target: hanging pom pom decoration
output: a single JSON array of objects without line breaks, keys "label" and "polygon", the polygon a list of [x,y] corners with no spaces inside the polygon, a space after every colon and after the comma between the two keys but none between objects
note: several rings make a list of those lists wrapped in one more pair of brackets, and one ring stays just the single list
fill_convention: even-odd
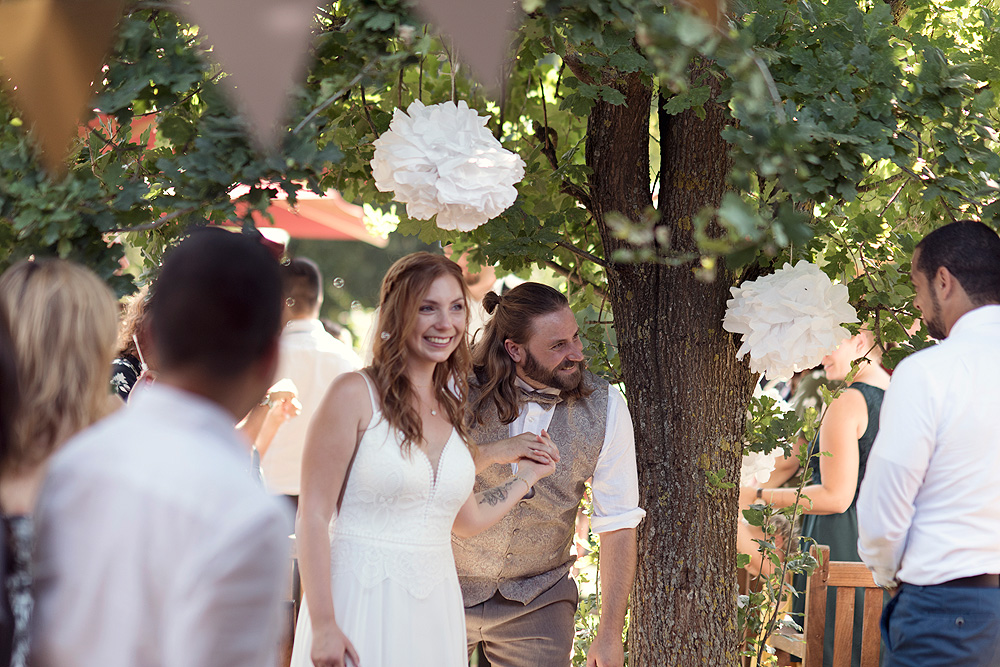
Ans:
[{"label": "hanging pom pom decoration", "polygon": [[848,302],[848,290],[846,286],[833,283],[815,264],[802,260],[793,267],[787,263],[775,273],[731,288],[732,299],[728,300],[722,327],[727,331],[742,335],[742,344],[737,353],[739,360],[749,353],[751,371],[762,373],[769,379],[790,379],[795,372],[814,367],[851,334],[840,324],[858,322],[856,311]]},{"label": "hanging pom pom decoration", "polygon": [[[775,468],[777,459],[785,454],[780,446],[775,445],[769,452],[759,451],[751,451],[743,455],[740,473],[740,486],[759,486],[767,482]],[[774,388],[763,390],[758,383],[754,388],[753,396],[758,399],[765,395],[774,400],[774,407],[782,413],[790,412],[792,408],[780,395]],[[749,410],[747,416],[749,421],[752,417]],[[748,444],[744,443],[744,452]]]},{"label": "hanging pom pom decoration", "polygon": [[512,205],[518,195],[514,185],[524,177],[524,163],[518,155],[504,148],[485,127],[488,117],[481,117],[462,100],[457,104],[449,101],[428,106],[414,100],[405,111],[397,109],[388,130],[374,142],[375,152],[371,164],[376,187],[383,192],[393,191],[395,200],[406,205],[407,216],[424,221],[436,215],[436,226],[448,230],[470,231],[497,216]]}]

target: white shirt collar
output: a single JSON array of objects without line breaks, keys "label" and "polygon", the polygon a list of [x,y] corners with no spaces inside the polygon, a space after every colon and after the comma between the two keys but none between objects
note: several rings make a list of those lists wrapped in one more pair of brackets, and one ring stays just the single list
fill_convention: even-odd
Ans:
[{"label": "white shirt collar", "polygon": [[284,333],[325,333],[325,328],[320,320],[316,319],[292,319],[287,322],[284,329]]},{"label": "white shirt collar", "polygon": [[206,398],[161,382],[154,382],[126,406],[126,410],[147,412],[152,416],[169,420],[182,419],[192,427],[217,434],[233,445],[235,451],[241,454],[247,454],[235,432],[235,420],[232,414],[216,403]]},{"label": "white shirt collar", "polygon": [[980,325],[985,324],[1000,322],[1000,305],[994,304],[989,304],[972,309],[961,316],[954,324],[949,334],[948,339],[963,333]]}]

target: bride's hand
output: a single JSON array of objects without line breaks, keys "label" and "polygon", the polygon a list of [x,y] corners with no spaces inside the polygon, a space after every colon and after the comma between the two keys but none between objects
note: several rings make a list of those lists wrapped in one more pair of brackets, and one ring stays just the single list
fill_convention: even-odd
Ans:
[{"label": "bride's hand", "polygon": [[315,667],[360,667],[360,661],[357,653],[350,641],[338,627],[334,627],[322,632],[314,632],[313,642],[310,657]]},{"label": "bride's hand", "polygon": [[540,460],[524,458],[518,461],[517,475],[525,479],[529,486],[533,486],[537,481],[555,472],[556,468],[556,462],[547,456],[538,457],[546,462],[540,462]]},{"label": "bride's hand", "polygon": [[492,443],[479,445],[482,454],[488,456],[488,463],[514,463],[526,458],[546,463],[549,459],[559,461],[559,450],[552,442],[547,434],[543,429],[542,436],[527,432],[502,440]]}]

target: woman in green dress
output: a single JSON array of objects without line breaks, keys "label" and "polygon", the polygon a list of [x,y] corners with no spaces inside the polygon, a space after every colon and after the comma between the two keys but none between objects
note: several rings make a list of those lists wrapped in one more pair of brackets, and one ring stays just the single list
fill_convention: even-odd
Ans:
[{"label": "woman in green dress", "polygon": [[[841,381],[847,377],[854,361],[859,361],[859,367],[850,386],[843,390],[826,409],[817,438],[809,445],[811,478],[801,493],[804,513],[802,536],[830,547],[830,560],[860,562],[857,547],[858,536],[856,502],[858,490],[878,428],[879,413],[884,393],[889,383],[889,375],[881,366],[881,352],[871,332],[861,331],[822,359],[828,380]],[[756,502],[770,503],[777,508],[790,506],[795,502],[796,488],[744,488],[740,491],[741,508]],[[835,596],[829,596],[824,642],[824,667],[832,663],[833,628]],[[767,486],[781,486],[798,470],[797,456],[779,462]],[[862,605],[860,599],[856,605],[853,665],[859,665]],[[793,605],[797,621],[801,623],[804,606],[805,576],[798,576],[793,583],[796,590],[803,591]],[[809,541],[802,548],[809,549]]]}]

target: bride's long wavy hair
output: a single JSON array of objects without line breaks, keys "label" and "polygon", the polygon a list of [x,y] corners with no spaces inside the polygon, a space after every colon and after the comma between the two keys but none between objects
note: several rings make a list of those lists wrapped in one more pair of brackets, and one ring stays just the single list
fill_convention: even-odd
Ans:
[{"label": "bride's long wavy hair", "polygon": [[[452,276],[460,286],[467,306],[469,295],[459,266],[445,257],[424,252],[404,256],[390,267],[381,285],[377,329],[373,342],[371,365],[368,370],[376,386],[384,418],[404,435],[400,446],[407,454],[412,444],[423,442],[422,423],[416,408],[416,393],[406,373],[409,350],[406,342],[415,327],[419,308],[432,283],[441,276]],[[471,369],[471,354],[467,337],[468,311],[466,306],[465,320],[466,328],[457,347],[447,360],[436,365],[433,375],[434,394],[447,414],[450,421],[469,448],[474,451],[466,422],[468,379]]]}]

